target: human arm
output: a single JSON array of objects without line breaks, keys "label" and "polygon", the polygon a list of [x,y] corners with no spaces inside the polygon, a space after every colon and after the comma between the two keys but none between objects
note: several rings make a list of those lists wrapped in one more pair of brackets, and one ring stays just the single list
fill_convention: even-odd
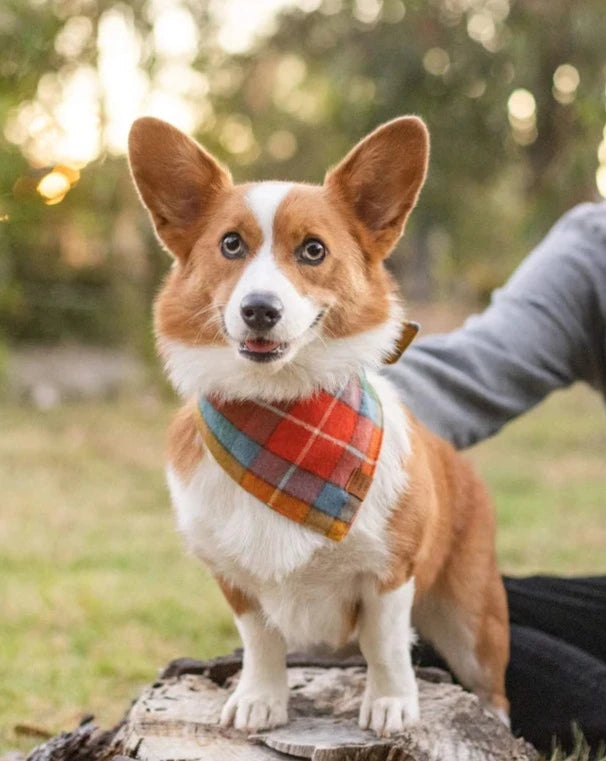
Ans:
[{"label": "human arm", "polygon": [[534,251],[525,259],[504,287],[494,293],[490,306],[482,313],[469,318],[463,326],[449,334],[430,336],[413,344],[397,364],[385,369],[385,373],[397,387],[403,401],[422,422],[459,448],[464,448],[495,433],[507,422],[531,408],[553,391],[581,380],[606,393],[606,204],[583,204],[564,215]]}]

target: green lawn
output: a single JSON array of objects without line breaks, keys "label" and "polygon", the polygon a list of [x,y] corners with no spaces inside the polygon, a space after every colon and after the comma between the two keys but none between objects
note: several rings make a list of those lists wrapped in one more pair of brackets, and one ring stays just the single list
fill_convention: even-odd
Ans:
[{"label": "green lawn", "polygon": [[560,392],[526,416],[509,425],[500,435],[470,450],[470,455],[490,487],[495,499],[499,518],[498,544],[501,569],[510,574],[550,573],[563,574],[606,573],[606,408],[601,397],[587,388],[579,386],[566,392]]},{"label": "green lawn", "polygon": [[[207,657],[230,650],[238,643],[227,607],[206,572],[184,553],[174,527],[163,478],[162,457],[164,431],[172,406],[149,397],[102,403],[76,404],[44,412],[11,405],[0,407],[0,476],[4,495],[0,521],[0,748],[29,747],[36,741],[14,735],[16,723],[36,725],[54,732],[72,727],[84,713],[94,712],[102,726],[114,723],[141,685],[153,679],[159,667],[178,655]],[[582,387],[557,396],[499,436],[470,453],[490,483],[498,505],[500,555],[503,569],[509,572],[597,573],[606,571],[606,471],[606,418],[601,400]]]}]

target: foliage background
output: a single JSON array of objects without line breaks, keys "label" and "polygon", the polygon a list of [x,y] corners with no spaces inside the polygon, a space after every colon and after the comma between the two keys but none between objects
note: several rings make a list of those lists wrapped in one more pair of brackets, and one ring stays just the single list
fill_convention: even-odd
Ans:
[{"label": "foliage background", "polygon": [[[409,296],[416,299],[449,298],[483,301],[565,208],[606,193],[605,85],[606,81],[606,20],[602,0],[427,0],[266,0],[262,2],[199,0],[4,0],[0,13],[0,144],[0,330],[9,343],[76,339],[107,344],[125,344],[144,354],[149,348],[149,302],[169,261],[155,243],[130,183],[124,157],[126,133],[131,120],[144,112],[159,115],[193,133],[232,167],[237,180],[271,177],[321,181],[324,171],[365,133],[384,120],[409,111],[423,115],[431,129],[433,149],[430,177],[408,235],[392,262]],[[54,170],[50,191],[41,181]]]}]

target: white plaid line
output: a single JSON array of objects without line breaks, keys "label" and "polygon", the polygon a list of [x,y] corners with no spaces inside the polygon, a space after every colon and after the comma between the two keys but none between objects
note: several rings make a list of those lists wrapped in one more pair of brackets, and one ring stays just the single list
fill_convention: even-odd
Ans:
[{"label": "white plaid line", "polygon": [[[309,427],[313,434],[308,440],[296,459],[292,464],[284,475],[272,494],[267,503],[271,507],[274,498],[282,491],[290,478],[296,470],[311,447],[314,441],[321,432],[320,428],[328,418],[335,406],[339,398],[341,391],[338,395],[334,396],[329,406],[325,412],[319,424],[318,428]],[[285,418],[290,418],[290,415],[286,415]]]},{"label": "white plaid line", "polygon": [[[256,404],[278,415],[283,419],[288,420],[313,433],[315,437],[319,436],[340,446],[346,450],[360,458],[370,465],[376,465],[378,461],[369,457],[349,443],[328,434],[318,428],[311,425],[291,415],[268,403],[259,400]],[[327,419],[323,418],[320,425]],[[376,427],[376,423],[369,421]],[[331,404],[331,410],[335,407]]]}]

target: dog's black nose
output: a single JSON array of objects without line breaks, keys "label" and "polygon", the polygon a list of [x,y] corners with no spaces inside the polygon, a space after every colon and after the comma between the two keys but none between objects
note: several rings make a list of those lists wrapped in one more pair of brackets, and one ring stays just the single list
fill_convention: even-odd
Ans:
[{"label": "dog's black nose", "polygon": [[240,310],[243,319],[248,326],[258,331],[266,331],[272,328],[281,318],[283,310],[283,305],[279,298],[273,294],[268,292],[256,292],[248,295],[242,300]]}]

